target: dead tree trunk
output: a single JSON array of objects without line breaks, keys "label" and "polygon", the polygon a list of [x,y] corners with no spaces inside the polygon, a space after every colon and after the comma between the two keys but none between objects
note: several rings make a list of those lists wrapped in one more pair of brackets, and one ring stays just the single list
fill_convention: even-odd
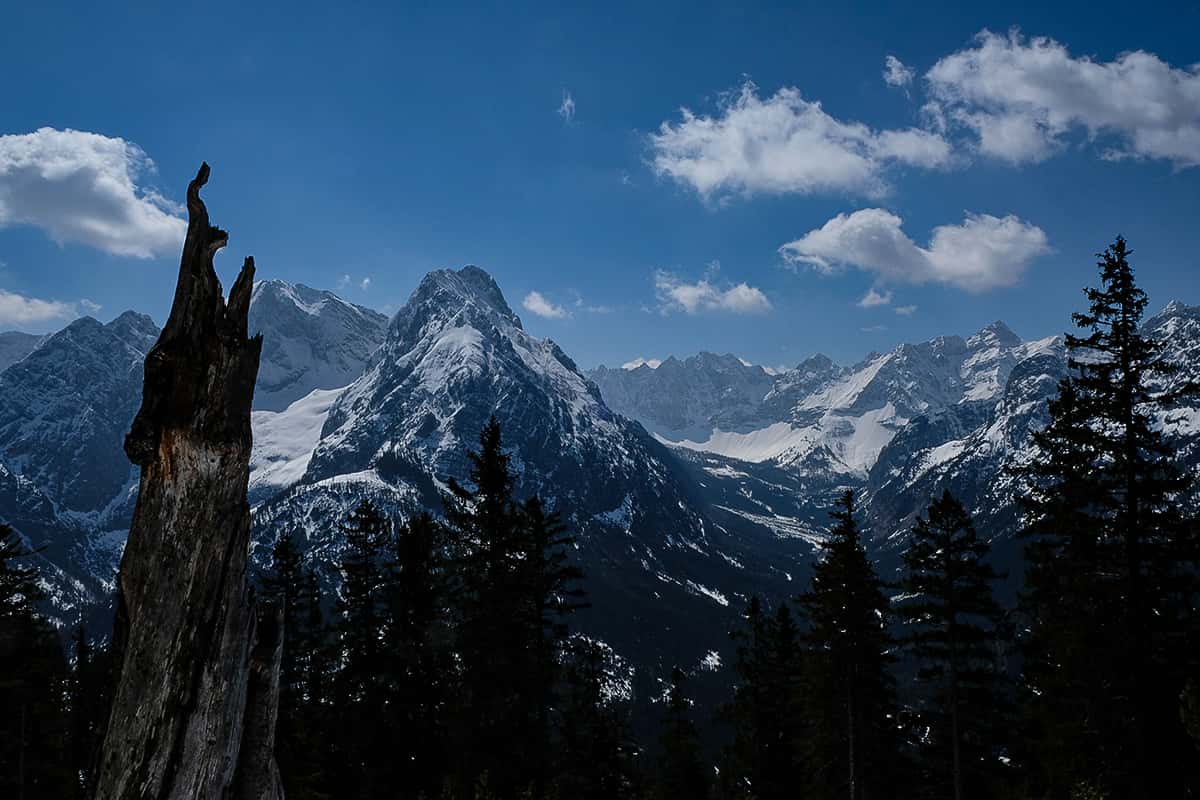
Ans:
[{"label": "dead tree trunk", "polygon": [[212,257],[227,241],[227,233],[211,225],[200,192],[210,173],[205,163],[187,189],[189,222],[172,310],[160,337],[145,361],[143,402],[124,445],[128,457],[141,468],[139,495],[118,579],[118,607],[114,638],[121,670],[98,767],[96,800],[225,800],[229,798],[283,798],[272,752],[278,687],[281,630],[271,620],[259,628],[247,570],[251,518],[246,496],[251,445],[250,411],[262,337],[247,338],[247,318],[254,272],[253,258],[247,258],[225,302]]}]

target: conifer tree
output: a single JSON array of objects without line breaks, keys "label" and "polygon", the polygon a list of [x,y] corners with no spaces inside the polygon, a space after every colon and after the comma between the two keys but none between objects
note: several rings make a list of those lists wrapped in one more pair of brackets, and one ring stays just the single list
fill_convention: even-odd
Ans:
[{"label": "conifer tree", "polygon": [[[535,709],[532,722],[534,757],[542,765],[552,762],[550,709],[557,703],[556,692],[569,629],[568,616],[587,605],[583,600],[585,593],[579,585],[583,572],[569,561],[569,548],[576,542],[556,514],[547,514],[540,498],[535,495],[521,505],[518,525],[522,533],[521,583],[525,588],[525,605],[529,627],[526,632],[530,643],[530,664],[526,674],[529,684],[523,692]],[[545,775],[537,780],[544,787]]]},{"label": "conifer tree", "polygon": [[672,670],[659,741],[659,752],[655,797],[659,800],[672,800],[676,798],[705,798],[710,784],[709,771],[704,759],[697,730],[692,719],[692,702],[684,693],[685,673],[676,665]]},{"label": "conifer tree", "polygon": [[286,729],[297,717],[303,696],[302,673],[299,643],[302,637],[302,596],[305,588],[301,553],[293,537],[285,534],[273,545],[271,567],[262,580],[264,596],[281,610],[284,629],[284,643],[280,674],[278,738],[287,738]]},{"label": "conifer tree", "polygon": [[386,667],[382,646],[385,612],[383,557],[389,538],[389,521],[371,500],[363,500],[351,513],[342,530],[346,545],[340,564],[343,577],[342,593],[336,603],[335,633],[339,659],[333,687],[338,732],[334,762],[339,768],[333,779],[340,790],[363,798],[383,797],[390,790],[383,778],[390,760],[386,747],[386,697],[384,679]]},{"label": "conifer tree", "polygon": [[1088,310],[1072,316],[1085,335],[1067,335],[1072,374],[1063,380],[1047,428],[1035,438],[1043,454],[1024,471],[1032,483],[1026,513],[1029,571],[1025,603],[1030,619],[1028,684],[1032,738],[1043,746],[1030,748],[1048,792],[1081,780],[1096,781],[1115,795],[1132,798],[1165,797],[1199,789],[1197,771],[1184,766],[1191,747],[1178,715],[1178,701],[1196,645],[1197,527],[1180,512],[1179,501],[1190,481],[1174,464],[1174,450],[1162,431],[1161,420],[1182,397],[1196,392],[1163,357],[1161,343],[1143,334],[1140,323],[1148,300],[1135,281],[1126,242],[1120,237],[1099,256],[1100,288],[1087,288]]},{"label": "conifer tree", "polygon": [[811,588],[797,599],[808,625],[804,637],[812,663],[806,693],[814,705],[811,717],[822,722],[806,746],[806,760],[811,766],[812,796],[822,798],[843,797],[856,800],[897,796],[901,750],[893,681],[890,671],[892,641],[888,633],[889,603],[880,580],[866,554],[855,515],[854,492],[846,490],[832,515],[836,523],[822,547],[822,559],[815,565]]},{"label": "conifer tree", "polygon": [[314,677],[311,671],[319,666],[316,648],[320,646],[323,626],[319,604],[319,587],[315,573],[304,569],[301,551],[295,535],[284,535],[273,545],[271,566],[262,579],[264,596],[281,610],[284,626],[284,641],[280,674],[280,690],[276,734],[276,756],[288,796],[300,800],[322,796],[321,777],[325,770],[322,742],[329,721],[323,695],[313,691]]},{"label": "conifer tree", "polygon": [[733,726],[733,740],[723,755],[720,774],[721,792],[728,797],[767,800],[797,797],[802,783],[802,748],[805,726],[805,710],[802,706],[803,663],[798,631],[787,603],[781,603],[773,617],[765,615],[758,597],[752,597],[744,615],[745,626],[732,634],[738,646],[735,667],[738,677],[732,702],[722,710],[721,717]]},{"label": "conifer tree", "polygon": [[72,637],[74,660],[67,685],[69,713],[69,739],[71,771],[78,784],[80,798],[91,797],[94,760],[103,738],[112,697],[113,674],[109,648],[90,639],[84,626],[80,624]]},{"label": "conifer tree", "polygon": [[37,614],[36,603],[41,597],[34,568],[22,566],[20,561],[30,555],[10,527],[0,524],[0,796],[36,800],[74,796],[79,790],[77,778],[71,775],[72,758],[67,746],[69,723],[64,702],[67,686],[67,669],[61,646],[48,624]]},{"label": "conifer tree", "polygon": [[569,641],[565,654],[558,731],[553,795],[564,800],[628,800],[640,796],[635,760],[638,752],[630,736],[619,698],[606,696],[606,686],[619,680],[609,667],[605,649],[599,643],[584,637],[574,637]]},{"label": "conifer tree", "polygon": [[544,767],[531,759],[544,745],[538,724],[541,695],[531,697],[529,669],[534,668],[535,646],[529,621],[529,588],[524,581],[523,559],[529,551],[522,539],[522,521],[512,493],[514,479],[498,422],[493,417],[481,431],[478,452],[470,452],[469,487],[450,480],[450,494],[444,498],[446,517],[458,555],[460,616],[458,639],[462,676],[455,751],[458,761],[454,782],[458,796],[469,799],[482,779],[494,795],[503,800],[534,789]]},{"label": "conifer tree", "polygon": [[925,748],[925,780],[930,797],[985,798],[995,794],[1003,747],[1000,738],[1006,726],[1003,712],[1006,702],[1004,675],[997,648],[1003,631],[1003,611],[993,596],[992,584],[1001,576],[986,562],[990,547],[977,536],[969,514],[948,490],[929,506],[926,517],[918,517],[903,559],[906,568],[902,588],[908,600],[899,608],[905,628],[905,641],[918,664],[917,680],[925,688],[917,719],[928,732]]},{"label": "conifer tree", "polygon": [[405,798],[432,797],[440,790],[447,772],[447,707],[455,687],[451,629],[447,617],[450,590],[444,529],[427,513],[421,513],[396,528],[393,546],[393,558],[387,577],[388,614],[385,641],[392,746],[390,783],[395,796]]}]

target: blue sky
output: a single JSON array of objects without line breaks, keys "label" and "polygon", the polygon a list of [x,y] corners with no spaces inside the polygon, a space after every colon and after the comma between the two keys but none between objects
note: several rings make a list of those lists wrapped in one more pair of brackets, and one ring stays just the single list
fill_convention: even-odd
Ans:
[{"label": "blue sky", "polygon": [[473,263],[491,271],[532,332],[555,339],[583,366],[715,349],[775,367],[821,351],[841,361],[943,333],[967,334],[998,318],[1029,338],[1063,331],[1094,274],[1093,255],[1121,232],[1132,242],[1138,275],[1156,308],[1175,298],[1200,303],[1200,70],[1200,7],[1115,4],[948,5],[792,4],[746,10],[731,4],[596,4],[593,8],[421,5],[396,8],[293,4],[250,10],[233,5],[148,4],[109,8],[46,4],[22,7],[0,30],[0,329],[52,330],[80,312],[107,320],[128,307],[165,319],[178,261],[177,203],[202,158],[214,167],[206,196],[215,221],[233,234],[218,264],[227,285],[244,255],[254,254],[261,274],[336,290],[351,300],[394,312],[427,270]]}]

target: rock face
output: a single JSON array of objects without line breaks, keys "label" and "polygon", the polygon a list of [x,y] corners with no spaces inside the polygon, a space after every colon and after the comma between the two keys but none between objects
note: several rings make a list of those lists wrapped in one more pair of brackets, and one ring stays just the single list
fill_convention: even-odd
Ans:
[{"label": "rock face", "polygon": [[250,411],[262,340],[246,336],[254,264],[248,257],[225,302],[212,262],[215,252],[227,243],[227,233],[211,225],[199,192],[210,172],[205,163],[187,190],[189,224],[171,316],[146,360],[142,406],[124,443],[127,456],[141,469],[138,499],[118,578],[118,609],[113,641],[121,668],[98,771],[96,800],[283,797],[271,751],[278,684],[279,626],[266,624],[260,641],[253,594],[246,578],[251,516],[246,498],[251,442]]},{"label": "rock face", "polygon": [[266,280],[254,284],[249,311],[249,330],[262,334],[264,343],[254,400],[255,410],[281,411],[315,390],[331,390],[347,386],[361,375],[368,360],[385,338],[389,319],[380,313],[348,302],[332,293],[278,280]]}]

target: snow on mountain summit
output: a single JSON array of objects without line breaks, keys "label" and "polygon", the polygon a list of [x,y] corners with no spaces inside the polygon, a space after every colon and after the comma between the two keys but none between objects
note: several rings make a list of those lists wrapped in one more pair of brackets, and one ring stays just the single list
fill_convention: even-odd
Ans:
[{"label": "snow on mountain summit", "polygon": [[854,367],[840,367],[824,356],[814,356],[793,369],[771,374],[731,356],[718,360],[702,355],[683,360],[668,359],[656,370],[612,370],[601,367],[591,373],[607,401],[620,412],[638,420],[666,444],[753,462],[771,462],[809,474],[834,472],[864,478],[890,440],[913,419],[959,403],[997,398],[1015,364],[1047,343],[1026,344],[1002,322],[994,322],[967,339],[947,335],[921,343],[899,345],[888,353],[872,354]]}]

